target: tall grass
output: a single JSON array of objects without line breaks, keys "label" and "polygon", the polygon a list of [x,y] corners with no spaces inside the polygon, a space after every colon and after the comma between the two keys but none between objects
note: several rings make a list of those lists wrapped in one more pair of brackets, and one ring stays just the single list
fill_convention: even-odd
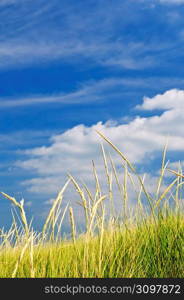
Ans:
[{"label": "tall grass", "polygon": [[[107,191],[104,195],[94,162],[93,169],[95,188],[94,194],[85,184],[81,185],[70,175],[67,181],[54,202],[49,212],[41,233],[34,231],[32,223],[28,224],[23,201],[19,202],[14,198],[2,192],[3,196],[10,200],[16,210],[12,215],[12,225],[8,231],[0,230],[0,277],[100,277],[184,277],[184,221],[182,192],[183,184],[183,177],[181,168],[177,171],[168,170],[166,159],[166,146],[164,150],[160,174],[155,192],[150,194],[145,185],[145,178],[139,175],[133,165],[113,143],[101,133],[97,132],[102,138],[119,156],[123,172],[123,180],[110,156],[107,156],[102,144],[102,156],[104,163],[104,171],[106,178]],[[84,212],[85,228],[83,234],[78,234],[73,207],[67,205],[63,210],[62,202],[64,193],[71,183],[80,197],[79,204]],[[63,238],[61,233],[63,222],[68,212],[71,226],[71,239]],[[175,179],[162,189],[165,171],[174,173]],[[135,196],[134,204],[130,203],[129,193],[130,183]],[[121,206],[116,209],[117,190],[121,198]],[[116,194],[112,193],[114,184],[116,188]]]}]

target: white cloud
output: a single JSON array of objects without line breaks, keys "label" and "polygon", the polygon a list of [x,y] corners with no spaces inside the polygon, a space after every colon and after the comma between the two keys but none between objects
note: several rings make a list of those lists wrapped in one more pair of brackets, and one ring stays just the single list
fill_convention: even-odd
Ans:
[{"label": "white cloud", "polygon": [[152,98],[145,97],[142,105],[136,107],[145,110],[149,110],[151,111],[157,109],[165,110],[172,109],[184,109],[184,91],[182,90],[173,89],[166,92],[162,95],[162,94],[156,96]]},{"label": "white cloud", "polygon": [[[92,158],[96,163],[98,169],[103,181],[103,164],[99,154],[99,142],[101,141],[96,132],[97,129],[113,141],[114,144],[118,146],[131,162],[144,164],[144,160],[150,160],[155,151],[161,151],[166,143],[167,136],[169,136],[169,150],[176,151],[184,150],[184,133],[183,129],[184,117],[183,110],[179,104],[180,94],[183,91],[172,90],[148,100],[145,105],[145,99],[141,108],[148,109],[164,108],[166,110],[160,115],[156,115],[149,117],[137,117],[126,124],[114,124],[108,122],[104,124],[100,122],[89,127],[82,124],[70,129],[59,135],[52,136],[50,140],[50,146],[44,146],[26,150],[25,153],[28,157],[27,160],[17,162],[18,167],[28,170],[34,170],[38,176],[23,183],[33,192],[45,192],[54,193],[61,185],[65,179],[67,172],[71,173],[78,178],[86,180],[89,182],[92,180],[91,163]],[[117,157],[112,153],[115,163],[118,164]],[[169,100],[167,105],[167,98]],[[154,106],[152,103],[155,101]]]}]

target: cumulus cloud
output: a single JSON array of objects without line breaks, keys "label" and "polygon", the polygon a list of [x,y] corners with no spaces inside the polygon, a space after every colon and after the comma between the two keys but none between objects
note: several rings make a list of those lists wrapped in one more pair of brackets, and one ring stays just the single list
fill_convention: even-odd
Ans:
[{"label": "cumulus cloud", "polygon": [[[111,122],[104,123],[100,122],[89,127],[82,124],[68,130],[63,133],[51,137],[49,146],[44,146],[31,149],[27,149],[24,153],[28,157],[23,161],[19,161],[15,164],[24,169],[33,171],[38,175],[30,180],[22,182],[33,192],[45,192],[53,193],[59,188],[66,177],[67,172],[71,173],[78,178],[90,182],[93,177],[91,169],[91,160],[95,161],[100,175],[103,182],[103,161],[99,155],[100,151],[99,144],[101,140],[95,130],[102,132],[107,137],[112,140],[114,144],[118,146],[131,162],[135,164],[144,163],[144,159],[150,159],[155,152],[162,150],[166,142],[167,137],[169,136],[169,150],[174,151],[180,151],[184,149],[184,137],[183,126],[184,118],[182,106],[184,92],[177,90],[170,90],[162,95],[158,95],[152,98],[145,98],[142,105],[139,108],[151,110],[160,109],[164,110],[162,114],[145,117],[138,116],[131,121],[125,124],[118,124]],[[119,161],[112,151],[111,154],[117,166]]]},{"label": "cumulus cloud", "polygon": [[184,107],[184,91],[182,90],[173,89],[168,91],[163,94],[157,95],[154,97],[153,98],[145,97],[142,105],[138,106],[137,107],[137,108],[145,110],[152,110],[159,109],[163,110],[174,109],[183,109]]}]

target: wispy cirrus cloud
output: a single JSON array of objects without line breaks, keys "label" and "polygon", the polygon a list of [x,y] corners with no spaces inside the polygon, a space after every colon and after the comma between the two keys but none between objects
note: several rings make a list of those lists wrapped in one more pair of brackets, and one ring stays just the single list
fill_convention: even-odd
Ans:
[{"label": "wispy cirrus cloud", "polygon": [[[85,60],[91,60],[96,64],[103,66],[112,66],[120,68],[131,69],[133,70],[147,68],[153,65],[158,65],[153,55],[145,54],[149,48],[142,43],[116,42],[112,43],[108,41],[98,41],[94,40],[89,42],[87,41],[81,41],[73,39],[61,42],[52,40],[48,41],[45,40],[32,42],[23,40],[17,38],[13,40],[0,42],[0,68],[4,69],[13,67],[20,68],[28,65],[53,62],[54,61],[60,61],[71,64],[71,59],[73,59],[73,65],[77,62],[79,63]],[[153,47],[150,44],[150,49]]]},{"label": "wispy cirrus cloud", "polygon": [[[79,89],[73,92],[70,92],[66,94],[63,93],[59,94],[46,96],[44,95],[34,96],[30,96],[22,98],[5,99],[1,99],[0,104],[0,108],[8,108],[26,106],[44,104],[51,104],[58,103],[58,104],[87,103],[97,101],[102,101],[110,90],[117,86],[119,86],[123,84],[123,80],[119,79],[111,79],[107,80],[102,80],[102,81],[83,84]],[[110,97],[110,94],[107,96]]]},{"label": "wispy cirrus cloud", "polygon": [[[48,63],[53,61],[66,62],[70,64],[81,63],[89,59],[90,65],[95,64],[100,66],[120,68],[134,70],[139,70],[158,66],[159,63],[167,63],[167,57],[162,55],[164,51],[172,52],[173,45],[161,30],[159,35],[155,36],[153,30],[152,42],[143,27],[140,31],[142,17],[146,18],[144,9],[138,0],[135,6],[135,1],[116,1],[116,5],[112,5],[111,1],[107,0],[102,0],[92,6],[90,1],[84,5],[81,1],[77,2],[71,1],[69,6],[66,1],[61,2],[57,0],[47,3],[43,0],[33,1],[12,1],[18,5],[14,7],[9,6],[0,12],[0,23],[3,29],[1,33],[0,42],[0,68],[18,68],[30,65]],[[145,22],[149,25],[149,20],[145,19]],[[134,36],[128,33],[134,31]],[[155,20],[154,13],[151,17]],[[163,23],[158,16],[158,21]],[[106,8],[104,11],[104,4]]]},{"label": "wispy cirrus cloud", "polygon": [[[77,88],[73,91],[66,93],[60,93],[48,95],[27,95],[23,97],[4,98],[0,98],[0,109],[10,109],[16,107],[20,107],[35,106],[45,104],[57,104],[64,105],[79,104],[98,103],[107,102],[111,100],[116,100],[124,101],[128,96],[134,95],[134,97],[139,94],[139,90],[150,91],[150,87],[153,86],[153,93],[155,90],[155,86],[159,80],[159,89],[165,90],[166,89],[172,89],[177,86],[178,88],[184,84],[184,80],[179,78],[159,78],[155,77],[139,78],[129,78],[113,77],[111,78],[105,78],[101,80],[84,82]],[[139,106],[142,109],[147,109],[147,101],[150,108],[153,102],[153,109],[156,103],[153,98],[150,104],[149,98],[145,98],[143,105]],[[182,91],[177,91],[178,95],[182,97]],[[169,91],[169,100],[172,96],[172,93]],[[175,90],[173,90],[174,96],[172,97],[176,97]],[[167,105],[168,107],[169,103],[168,101]]]}]

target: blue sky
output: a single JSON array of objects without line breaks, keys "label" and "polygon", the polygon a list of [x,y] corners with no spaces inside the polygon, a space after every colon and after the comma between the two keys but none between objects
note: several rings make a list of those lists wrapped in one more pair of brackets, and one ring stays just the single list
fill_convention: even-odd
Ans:
[{"label": "blue sky", "polygon": [[[94,129],[99,129],[119,145],[132,161],[140,167],[140,172],[147,172],[149,178],[154,182],[158,173],[156,161],[164,145],[167,136],[169,136],[169,146],[173,167],[178,159],[183,160],[184,134],[182,130],[184,118],[184,75],[183,67],[184,55],[184,0],[88,0],[84,1],[64,0],[1,0],[0,5],[0,189],[19,199],[25,198],[28,214],[34,214],[38,225],[49,208],[49,204],[65,181],[67,171],[90,182],[91,178],[89,170],[92,159],[96,160],[101,173],[101,163],[99,159],[99,140]],[[1,224],[6,224],[10,218],[10,205],[1,196]]]}]

